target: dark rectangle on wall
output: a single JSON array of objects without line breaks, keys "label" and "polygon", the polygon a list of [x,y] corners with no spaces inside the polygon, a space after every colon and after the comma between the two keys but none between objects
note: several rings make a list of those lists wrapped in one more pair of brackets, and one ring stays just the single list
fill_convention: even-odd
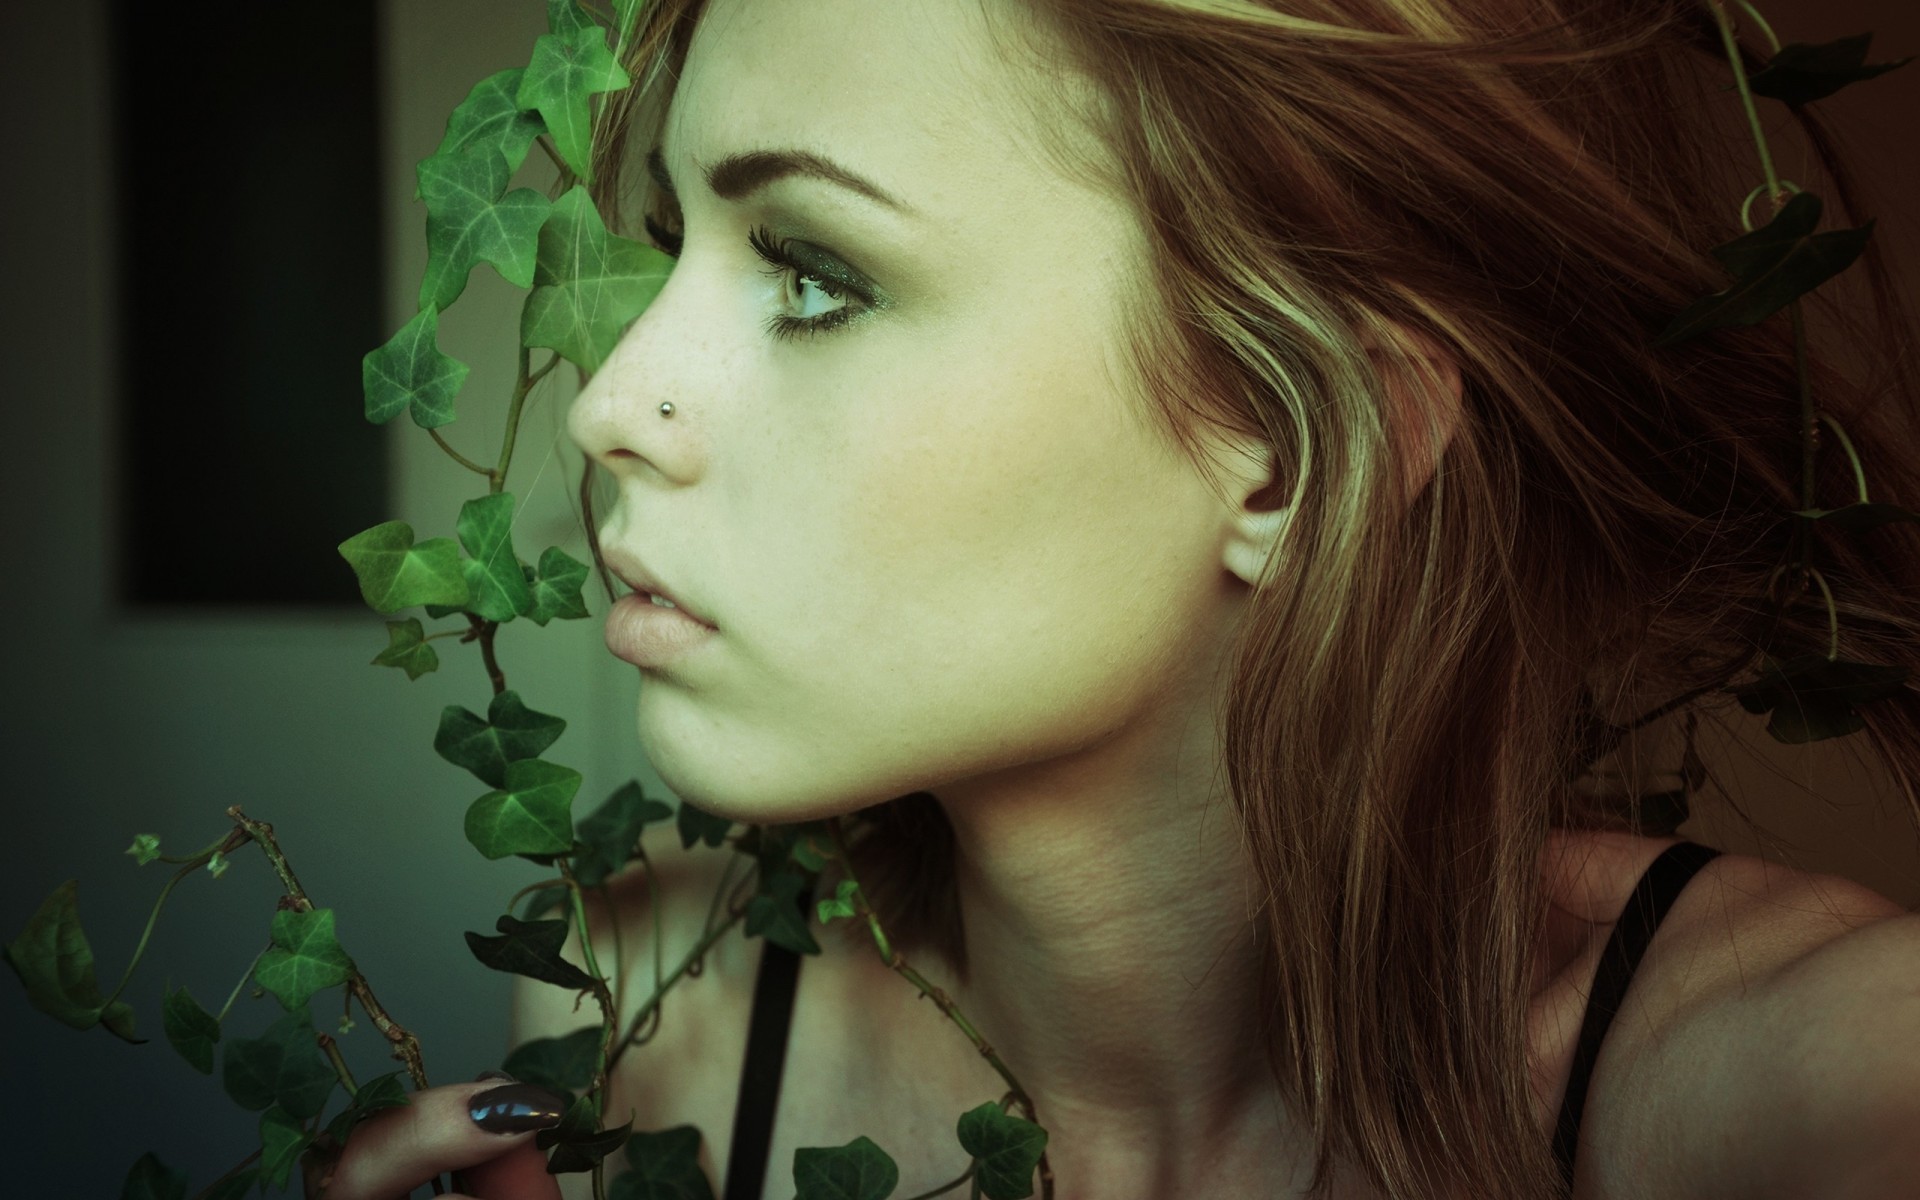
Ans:
[{"label": "dark rectangle on wall", "polygon": [[117,603],[124,608],[365,607],[337,543],[388,518],[387,431],[365,421],[360,358],[384,341],[377,22],[374,0],[333,0],[317,5],[203,0],[193,6],[110,0],[118,276],[117,460],[111,482],[118,514]]}]

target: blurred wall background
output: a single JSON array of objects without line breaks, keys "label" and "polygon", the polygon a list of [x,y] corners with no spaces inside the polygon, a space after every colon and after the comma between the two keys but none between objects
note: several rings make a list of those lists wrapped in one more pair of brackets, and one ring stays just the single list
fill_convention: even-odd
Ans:
[{"label": "blurred wall background", "polygon": [[[509,979],[476,964],[457,931],[489,932],[508,895],[540,873],[526,862],[484,863],[463,839],[460,816],[482,788],[430,749],[441,707],[455,703],[483,713],[490,691],[474,648],[442,641],[443,669],[417,681],[367,662],[387,644],[380,617],[367,609],[121,611],[114,602],[115,484],[130,473],[112,426],[117,365],[114,218],[123,204],[110,143],[106,0],[0,7],[0,161],[6,169],[0,293],[0,507],[14,551],[0,606],[7,835],[0,839],[0,938],[12,939],[48,892],[70,877],[108,990],[128,961],[168,866],[137,867],[123,852],[137,832],[157,833],[168,853],[190,852],[220,837],[230,803],[273,823],[315,902],[337,909],[340,935],[394,1017],[420,1035],[434,1082],[466,1081],[503,1057]],[[10,972],[0,972],[0,1073],[14,1098],[0,1144],[33,1197],[112,1197],[143,1149],[189,1171],[196,1190],[257,1145],[254,1123],[165,1045],[158,1008],[163,985],[183,985],[214,1011],[261,946],[278,887],[258,855],[245,852],[223,879],[193,878],[177,888],[127,993],[149,1045],[133,1048],[100,1031],[73,1032],[30,1008]],[[411,317],[424,258],[424,210],[412,201],[414,164],[436,148],[448,113],[484,75],[523,64],[546,19],[540,0],[382,0],[378,19],[387,331]],[[1706,747],[1710,758],[1740,763],[1726,781],[1786,841],[1764,853],[1865,882],[1909,907],[1920,907],[1920,850],[1890,788],[1829,743],[1792,751],[1760,735],[1758,720],[1736,744]],[[503,669],[529,706],[566,717],[570,728],[549,756],[583,771],[582,812],[632,777],[665,798],[632,738],[638,673],[604,652],[599,625],[607,600],[589,585],[590,621],[508,625],[497,642]],[[1870,184],[1864,208],[1908,281],[1915,265],[1916,160],[1908,127],[1920,106],[1920,65],[1822,101]],[[441,324],[441,349],[473,367],[447,438],[471,457],[493,458],[513,377],[518,292],[481,266]],[[572,386],[561,370],[537,393],[524,416],[509,487],[523,504],[515,545],[529,561],[550,544],[588,560],[570,485],[581,463],[562,426]],[[480,488],[404,417],[389,425],[390,517],[410,521],[421,537],[451,535],[458,506]],[[1903,0],[1766,0],[1782,41],[1823,41],[1873,29],[1872,62],[1920,52],[1920,12]],[[223,132],[180,113],[179,166],[219,188]],[[358,528],[305,544],[235,545],[221,538],[221,512],[206,512],[205,555],[305,554],[338,562],[332,545]],[[1708,802],[1683,831],[1735,852],[1760,852]],[[253,1036],[279,1012],[275,1001],[239,999],[227,1035]],[[361,1077],[388,1069],[365,1020],[344,1044]],[[1783,114],[1765,108],[1783,174],[1806,177]],[[171,380],[181,420],[193,420],[195,378]],[[204,372],[220,372],[219,314],[210,314]],[[1811,777],[1843,803],[1808,803],[1798,788]],[[339,396],[341,421],[361,422],[358,390]],[[545,187],[545,166],[536,152],[519,182]]]}]

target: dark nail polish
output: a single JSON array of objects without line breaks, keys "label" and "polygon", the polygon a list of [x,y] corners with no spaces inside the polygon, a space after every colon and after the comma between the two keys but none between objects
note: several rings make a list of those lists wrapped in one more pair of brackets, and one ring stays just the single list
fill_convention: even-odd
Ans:
[{"label": "dark nail polish", "polygon": [[571,1101],[570,1097],[547,1088],[525,1083],[512,1083],[477,1093],[470,1101],[470,1115],[477,1125],[490,1132],[508,1134],[546,1128],[558,1124]]}]

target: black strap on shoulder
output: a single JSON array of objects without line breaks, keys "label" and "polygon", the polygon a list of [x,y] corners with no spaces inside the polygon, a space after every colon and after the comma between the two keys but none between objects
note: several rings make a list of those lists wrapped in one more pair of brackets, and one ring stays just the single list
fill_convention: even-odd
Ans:
[{"label": "black strap on shoulder", "polygon": [[[782,1077],[801,956],[765,938],[757,975],[746,1054],[742,1071],[727,1167],[724,1200],[759,1200],[763,1191],[776,1105]],[[808,914],[808,890],[803,888],[797,899],[804,919]]]},{"label": "black strap on shoulder", "polygon": [[1583,1024],[1552,1147],[1570,1194],[1577,1138],[1592,1070],[1607,1031],[1624,998],[1634,972],[1663,917],[1694,874],[1721,852],[1686,840],[1673,845],[1657,857],[1642,876],[1601,957],[1587,1005]]}]

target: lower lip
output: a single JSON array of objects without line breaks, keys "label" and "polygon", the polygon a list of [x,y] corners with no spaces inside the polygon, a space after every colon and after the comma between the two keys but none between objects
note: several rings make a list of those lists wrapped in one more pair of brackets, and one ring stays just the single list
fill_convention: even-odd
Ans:
[{"label": "lower lip", "polygon": [[658,667],[686,654],[707,640],[718,631],[695,620],[678,610],[655,605],[644,593],[634,593],[621,598],[610,608],[605,627],[605,638],[608,649],[617,657],[641,667]]}]

